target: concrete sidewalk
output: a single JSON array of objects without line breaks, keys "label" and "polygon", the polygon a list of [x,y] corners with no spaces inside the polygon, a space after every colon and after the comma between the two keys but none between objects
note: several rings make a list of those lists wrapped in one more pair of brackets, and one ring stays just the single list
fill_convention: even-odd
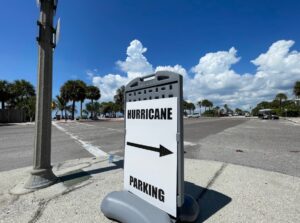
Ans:
[{"label": "concrete sidewalk", "polygon": [[[218,162],[186,159],[185,164],[185,191],[195,197],[200,206],[200,215],[197,222],[294,222],[300,222],[300,178],[290,176],[278,173]],[[106,158],[86,158],[73,160],[55,165],[53,169],[57,176],[60,176],[61,182],[48,188],[32,192],[23,189],[23,184],[29,176],[30,167],[12,170],[0,173],[0,222],[68,222],[72,223],[83,222],[113,222],[104,217],[99,207],[103,198],[111,191],[122,190],[123,184],[123,161],[120,160],[110,164]]]},{"label": "concrete sidewalk", "polygon": [[293,122],[297,124],[300,124],[300,118],[298,117],[294,117],[296,118],[287,118],[287,120]]}]

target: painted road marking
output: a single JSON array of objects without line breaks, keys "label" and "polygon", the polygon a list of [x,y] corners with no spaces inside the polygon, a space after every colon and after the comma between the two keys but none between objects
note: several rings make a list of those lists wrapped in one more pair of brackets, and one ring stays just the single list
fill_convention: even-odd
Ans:
[{"label": "painted road marking", "polygon": [[86,150],[94,156],[97,157],[102,157],[109,156],[109,154],[103,151],[97,146],[95,146],[88,142],[82,141],[84,140],[79,139],[79,137],[69,132],[65,129],[56,123],[54,122],[51,123],[55,126],[55,127],[61,131],[62,131],[68,135],[77,142]]},{"label": "painted road marking", "polygon": [[196,143],[188,142],[189,141],[184,141],[184,146],[193,146],[198,145]]}]

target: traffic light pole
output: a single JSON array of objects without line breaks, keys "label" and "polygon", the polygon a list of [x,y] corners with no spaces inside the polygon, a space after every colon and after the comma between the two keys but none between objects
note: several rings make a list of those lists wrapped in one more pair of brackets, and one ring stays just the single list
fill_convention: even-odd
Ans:
[{"label": "traffic light pole", "polygon": [[39,45],[38,56],[38,73],[37,96],[35,120],[35,137],[34,146],[33,169],[30,177],[24,188],[29,189],[37,189],[49,186],[55,183],[58,178],[52,173],[51,158],[51,115],[52,87],[52,77],[53,55],[53,50],[54,46],[53,41],[53,35],[54,31],[53,24],[53,19],[56,7],[56,0],[40,0],[40,20],[38,21],[39,31],[39,35],[37,39]]}]

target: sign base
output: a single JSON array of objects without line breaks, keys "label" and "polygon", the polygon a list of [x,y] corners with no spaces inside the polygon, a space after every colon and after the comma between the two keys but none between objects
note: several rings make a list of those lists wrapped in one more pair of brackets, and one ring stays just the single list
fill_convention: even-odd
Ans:
[{"label": "sign base", "polygon": [[[120,191],[118,192],[112,192],[107,195],[103,200],[101,204],[101,210],[104,215],[108,218],[116,220],[119,222],[124,223],[138,222],[141,223],[151,223],[155,222],[164,223],[172,223],[176,222],[176,219],[172,219],[167,213],[163,211],[143,200],[137,196],[127,191]],[[199,207],[195,200],[189,195],[185,195],[185,201],[183,206],[181,209],[181,213],[179,217],[180,220],[184,220],[186,222],[192,222],[196,220],[198,216],[199,212]]]},{"label": "sign base", "polygon": [[179,219],[183,222],[194,222],[198,217],[200,211],[199,206],[195,199],[191,196],[187,194],[184,194],[184,202],[181,208],[180,207]]},{"label": "sign base", "polygon": [[101,206],[101,210],[105,216],[111,219],[117,220],[118,222],[127,223],[135,222],[144,223],[151,223],[155,222],[166,223],[171,223],[171,219],[167,213],[163,211],[143,200],[137,196],[127,191],[120,191],[118,192],[112,192],[107,195],[102,202]]}]

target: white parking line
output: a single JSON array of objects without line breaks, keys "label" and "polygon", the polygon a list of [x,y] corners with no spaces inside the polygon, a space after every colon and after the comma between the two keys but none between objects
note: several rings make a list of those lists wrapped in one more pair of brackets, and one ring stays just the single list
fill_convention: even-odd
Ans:
[{"label": "white parking line", "polygon": [[198,145],[196,143],[188,142],[189,141],[184,141],[184,146],[193,146]]},{"label": "white parking line", "polygon": [[77,122],[77,124],[82,125],[88,126],[91,127],[95,127],[95,125],[93,125],[81,122]]},{"label": "white parking line", "polygon": [[53,122],[52,123],[55,127],[61,131],[62,131],[68,135],[77,142],[81,145],[82,145],[83,148],[96,157],[99,157],[108,156],[108,154],[100,149],[98,146],[95,146],[91,144],[80,139],[79,138],[79,137],[69,132],[65,129],[57,124],[58,123]]},{"label": "white parking line", "polygon": [[123,130],[110,128],[106,127],[100,127],[107,130],[109,130],[119,132],[123,132]]}]

